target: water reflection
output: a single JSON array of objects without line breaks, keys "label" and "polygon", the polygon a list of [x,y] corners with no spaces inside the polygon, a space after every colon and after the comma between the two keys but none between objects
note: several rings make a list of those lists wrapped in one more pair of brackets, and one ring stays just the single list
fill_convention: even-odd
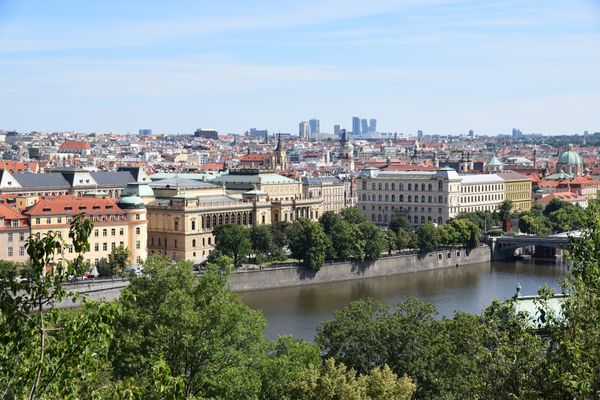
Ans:
[{"label": "water reflection", "polygon": [[525,261],[484,263],[469,266],[397,275],[393,276],[315,285],[300,287],[275,289],[240,293],[243,301],[252,308],[262,310],[269,324],[265,335],[271,338],[286,334],[312,340],[318,326],[321,322],[332,318],[335,311],[340,309],[357,299],[370,297],[386,303],[395,303],[411,296],[434,304],[442,315],[452,315],[456,310],[478,313],[495,299],[502,299],[512,296],[515,292],[515,283],[520,282],[523,294],[534,294],[540,286],[547,285],[555,289],[559,289],[558,281],[566,274],[566,266],[560,261],[523,260]]}]

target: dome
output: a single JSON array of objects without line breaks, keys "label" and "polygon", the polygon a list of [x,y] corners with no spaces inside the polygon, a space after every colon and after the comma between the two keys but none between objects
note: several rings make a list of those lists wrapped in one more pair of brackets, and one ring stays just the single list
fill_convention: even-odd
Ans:
[{"label": "dome", "polygon": [[494,156],[488,161],[487,166],[502,166],[503,164],[503,163],[499,161],[496,157],[497,156]]},{"label": "dome", "polygon": [[142,198],[138,196],[127,196],[120,198],[118,202],[118,206],[121,208],[130,208],[128,209],[137,208],[145,208],[145,206]]},{"label": "dome", "polygon": [[570,165],[583,165],[583,161],[579,154],[575,152],[572,150],[572,146],[570,146],[568,151],[564,152],[560,157],[557,163],[557,164]]}]

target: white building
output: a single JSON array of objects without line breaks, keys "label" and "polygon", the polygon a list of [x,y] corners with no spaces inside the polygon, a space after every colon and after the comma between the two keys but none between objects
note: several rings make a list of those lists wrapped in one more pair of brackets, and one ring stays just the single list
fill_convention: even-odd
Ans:
[{"label": "white building", "polygon": [[357,192],[358,196],[358,207],[368,219],[378,224],[387,224],[396,216],[401,216],[414,226],[430,222],[441,225],[462,213],[488,210],[493,211],[504,198],[504,180],[495,174],[477,175],[459,175],[454,169],[444,168],[437,171],[382,171],[375,169],[367,169],[362,171],[358,178]]}]

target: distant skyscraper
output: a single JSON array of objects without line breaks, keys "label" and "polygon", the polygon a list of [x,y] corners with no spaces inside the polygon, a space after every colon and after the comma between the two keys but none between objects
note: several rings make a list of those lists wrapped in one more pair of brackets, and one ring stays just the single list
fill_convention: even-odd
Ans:
[{"label": "distant skyscraper", "polygon": [[518,129],[514,128],[512,130],[512,137],[515,138],[519,138],[523,136],[522,131]]},{"label": "distant skyscraper", "polygon": [[475,136],[474,135],[474,131],[473,130],[469,130],[469,134],[467,134],[471,137]]},{"label": "distant skyscraper", "polygon": [[301,121],[299,124],[299,138],[302,140],[308,140],[310,135],[310,127],[308,121]]},{"label": "distant skyscraper", "polygon": [[423,132],[422,130],[418,130],[417,133],[417,138],[420,139],[423,137]]},{"label": "distant skyscraper", "polygon": [[309,120],[310,134],[310,138],[315,138],[315,136],[320,134],[320,123],[318,119],[314,118]]},{"label": "distant skyscraper", "polygon": [[358,117],[353,117],[352,120],[352,133],[355,135],[357,135],[361,134],[361,125],[360,118]]},{"label": "distant skyscraper", "polygon": [[373,133],[374,133],[378,130],[376,130],[377,120],[373,118],[369,120],[369,131]]},{"label": "distant skyscraper", "polygon": [[139,129],[139,132],[138,130],[139,135],[150,135],[152,134],[152,130],[150,129]]},{"label": "distant skyscraper", "polygon": [[341,137],[341,125],[337,124],[335,125],[334,126],[334,136],[337,137]]},{"label": "distant skyscraper", "polygon": [[367,119],[361,119],[361,127],[362,133],[367,133],[369,132],[369,128]]}]

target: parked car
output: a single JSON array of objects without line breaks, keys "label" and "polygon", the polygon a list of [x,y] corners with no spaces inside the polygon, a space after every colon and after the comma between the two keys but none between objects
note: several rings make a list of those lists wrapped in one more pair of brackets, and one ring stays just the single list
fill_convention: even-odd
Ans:
[{"label": "parked car", "polygon": [[82,279],[92,279],[96,277],[97,276],[93,273],[91,272],[86,272],[82,275]]}]

